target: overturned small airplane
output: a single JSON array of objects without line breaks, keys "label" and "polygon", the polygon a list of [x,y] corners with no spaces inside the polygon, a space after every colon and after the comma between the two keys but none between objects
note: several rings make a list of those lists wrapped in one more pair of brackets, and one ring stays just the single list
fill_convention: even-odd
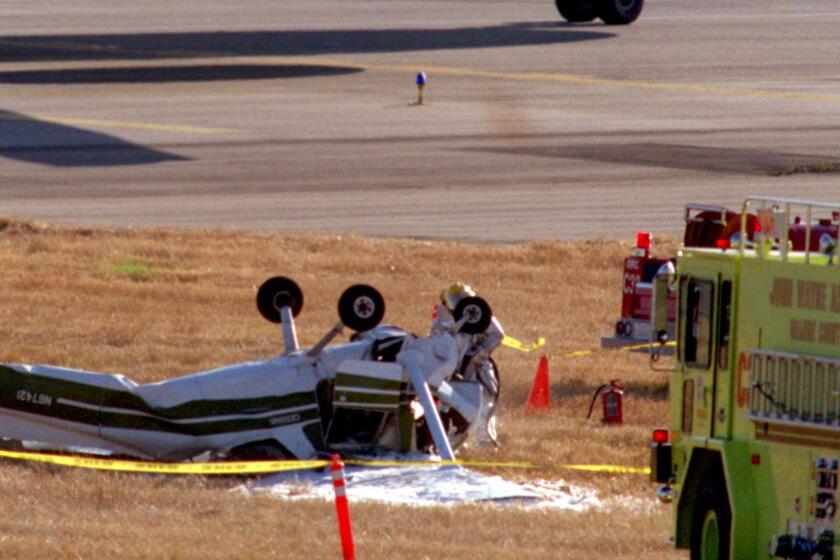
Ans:
[{"label": "overturned small airplane", "polygon": [[[138,385],[126,377],[42,365],[0,364],[0,438],[71,449],[88,448],[142,459],[180,461],[201,457],[217,459],[313,458],[328,452],[368,453],[386,450],[401,452],[435,452],[449,460],[471,431],[495,444],[495,409],[499,393],[499,372],[490,354],[504,336],[487,303],[467,286],[457,284],[445,291],[428,336],[422,338],[394,326],[380,325],[385,312],[384,299],[376,289],[360,283],[345,290],[338,302],[339,321],[313,348],[300,349],[293,320],[303,307],[303,294],[295,281],[279,276],[267,280],[257,292],[257,308],[266,319],[283,327],[284,354],[264,361],[243,363],[155,383]],[[348,343],[328,345],[346,327],[356,332]]]}]

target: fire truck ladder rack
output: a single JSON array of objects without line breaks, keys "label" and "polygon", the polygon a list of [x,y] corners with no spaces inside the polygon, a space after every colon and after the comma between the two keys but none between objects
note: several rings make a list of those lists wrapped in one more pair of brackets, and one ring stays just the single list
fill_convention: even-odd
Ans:
[{"label": "fire truck ladder rack", "polygon": [[[759,424],[766,435],[774,431],[767,424],[786,425],[789,429],[775,429],[777,433],[791,436],[806,435],[813,438],[831,440],[838,446],[840,433],[840,360],[814,357],[782,352],[752,349],[746,351],[750,367],[749,398],[749,419]],[[797,426],[811,428],[807,431],[791,429]]]},{"label": "fire truck ladder rack", "polygon": [[[779,255],[782,261],[787,261],[790,253],[791,209],[796,206],[805,210],[804,263],[810,263],[813,251],[811,247],[811,241],[815,208],[829,211],[833,221],[837,221],[840,216],[840,204],[834,203],[826,203],[794,199],[754,196],[750,196],[745,199],[742,208],[738,250],[743,255],[746,249],[755,248],[758,255],[766,254],[759,247],[764,243],[771,243],[776,239]],[[752,248],[748,242],[748,225],[749,209],[757,206],[756,211],[760,231],[755,232],[755,242]],[[828,249],[829,264],[831,264],[838,239],[834,238],[833,243]]]}]

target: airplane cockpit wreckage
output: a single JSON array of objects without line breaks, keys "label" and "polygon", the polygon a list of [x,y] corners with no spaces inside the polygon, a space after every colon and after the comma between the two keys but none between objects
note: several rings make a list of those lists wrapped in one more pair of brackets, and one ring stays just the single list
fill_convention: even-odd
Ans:
[{"label": "airplane cockpit wreckage", "polygon": [[[73,449],[95,449],[123,456],[162,461],[182,461],[204,456],[211,460],[248,459],[313,458],[331,452],[367,454],[385,451],[438,453],[442,459],[454,459],[454,450],[473,432],[479,442],[495,442],[495,410],[499,394],[499,374],[491,353],[505,337],[488,304],[468,287],[457,283],[443,293],[428,336],[419,337],[399,328],[380,324],[385,312],[384,298],[374,287],[358,284],[346,289],[338,301],[339,322],[312,348],[299,348],[294,320],[303,307],[304,296],[295,281],[279,276],[265,281],[257,292],[257,307],[264,318],[283,327],[284,354],[263,361],[248,362],[149,384],[138,384],[125,377],[44,365],[0,364],[0,439]],[[355,332],[348,343],[330,344],[345,327]]]}]

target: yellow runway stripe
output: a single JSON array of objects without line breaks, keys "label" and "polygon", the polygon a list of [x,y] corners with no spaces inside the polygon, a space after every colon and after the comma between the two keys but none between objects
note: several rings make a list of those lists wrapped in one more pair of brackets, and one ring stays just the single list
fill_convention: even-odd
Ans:
[{"label": "yellow runway stripe", "polygon": [[[661,91],[730,97],[772,99],[817,102],[840,103],[840,95],[799,92],[774,91],[718,86],[706,86],[701,84],[661,82],[634,80],[618,80],[571,74],[536,72],[515,72],[489,71],[452,67],[433,67],[422,69],[428,74],[435,74],[510,80],[569,84],[573,85]],[[382,70],[408,72],[417,72],[417,67],[406,66],[365,64],[364,68],[370,70]]]},{"label": "yellow runway stripe", "polygon": [[456,67],[424,65],[402,65],[367,63],[359,63],[338,59],[282,57],[268,57],[272,61],[285,64],[291,63],[305,65],[329,65],[373,71],[400,73],[415,73],[424,70],[429,76],[437,75],[551,83],[558,83],[582,86],[591,86],[684,93],[729,97],[751,98],[819,102],[840,104],[840,95],[813,93],[797,91],[778,91],[719,86],[709,86],[698,83],[646,81],[640,80],[620,80],[573,74],[546,72],[517,72],[484,70]]},{"label": "yellow runway stripe", "polygon": [[157,123],[148,123],[133,121],[62,117],[34,114],[32,115],[6,115],[0,116],[0,121],[22,121],[45,122],[57,124],[76,126],[88,126],[93,127],[150,130],[195,134],[217,134],[242,132],[238,129],[226,128],[218,128],[184,125],[180,125]]},{"label": "yellow runway stripe", "polygon": [[6,45],[21,48],[30,48],[60,51],[83,52],[110,55],[116,59],[116,54],[133,55],[146,55],[151,57],[167,59],[186,58],[215,58],[224,57],[230,54],[226,52],[175,50],[174,51],[131,49],[110,45],[90,44],[68,41],[47,40],[43,41],[21,40],[14,38],[0,39],[0,45]]},{"label": "yellow runway stripe", "polygon": [[[242,461],[199,463],[168,463],[121,460],[88,456],[74,456],[35,452],[24,452],[0,450],[0,458],[43,463],[66,467],[123,472],[181,475],[238,475],[261,474],[325,468],[331,463],[325,460],[296,460]],[[349,465],[377,467],[404,467],[408,466],[435,467],[451,465],[470,467],[509,469],[574,470],[613,474],[648,474],[650,469],[612,465],[557,465],[510,461],[406,461],[360,460],[349,459],[344,462]]]}]

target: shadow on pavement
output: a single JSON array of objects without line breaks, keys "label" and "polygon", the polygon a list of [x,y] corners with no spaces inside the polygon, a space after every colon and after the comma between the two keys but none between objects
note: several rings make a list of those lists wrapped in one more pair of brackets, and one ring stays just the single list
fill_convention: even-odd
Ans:
[{"label": "shadow on pavement", "polygon": [[156,83],[254,80],[296,78],[348,74],[363,71],[357,68],[307,65],[193,65],[191,66],[172,66],[64,69],[0,72],[0,83],[15,84],[62,84],[141,83]]},{"label": "shadow on pavement", "polygon": [[151,164],[172,161],[186,161],[188,158],[137,145],[114,136],[40,119],[9,111],[0,111],[0,156],[10,159],[56,167],[100,167]]},{"label": "shadow on pavement", "polygon": [[759,149],[703,146],[649,142],[643,143],[598,144],[543,146],[527,146],[512,148],[476,148],[471,151],[554,158],[588,160],[594,162],[740,175],[777,175],[794,166],[812,166],[829,165],[840,168],[840,160],[814,154],[786,153]]},{"label": "shadow on pavement", "polygon": [[504,47],[566,43],[611,38],[615,33],[572,28],[564,25],[518,24],[446,29],[336,30],[217,32],[85,35],[42,35],[7,37],[0,39],[0,62],[95,60],[113,60],[222,57],[227,56],[277,56],[397,52]]}]

